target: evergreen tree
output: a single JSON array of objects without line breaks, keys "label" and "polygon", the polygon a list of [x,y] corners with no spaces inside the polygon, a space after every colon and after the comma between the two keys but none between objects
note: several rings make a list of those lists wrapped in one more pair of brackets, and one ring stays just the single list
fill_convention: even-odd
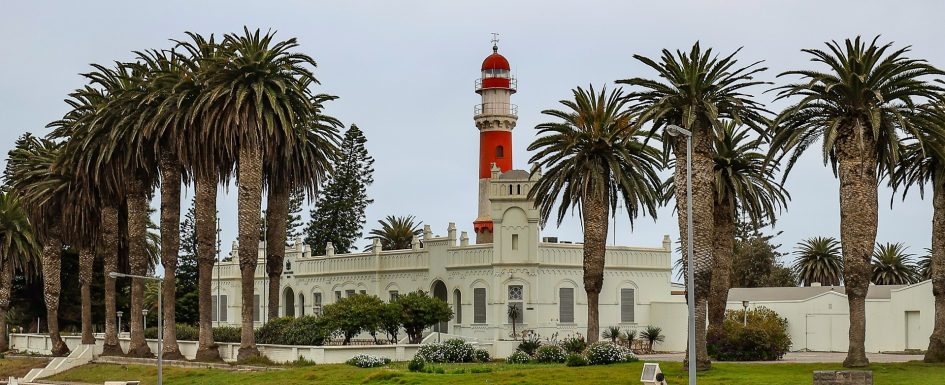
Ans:
[{"label": "evergreen tree", "polygon": [[333,166],[334,173],[320,193],[310,213],[311,219],[307,226],[305,242],[313,248],[313,255],[324,255],[327,242],[332,242],[336,253],[346,253],[353,249],[353,244],[362,234],[363,225],[366,223],[365,208],[374,201],[367,196],[367,188],[373,181],[373,158],[369,155],[365,146],[366,140],[361,130],[354,124],[345,133],[338,157]]},{"label": "evergreen tree", "polygon": [[302,230],[303,224],[301,215],[305,197],[304,190],[299,189],[291,193],[287,221],[287,238],[286,236],[287,243],[293,243],[296,238],[302,235]]},{"label": "evergreen tree", "polygon": [[731,275],[731,287],[791,287],[797,285],[796,275],[791,269],[783,265],[780,260],[785,254],[778,250],[781,245],[771,242],[780,232],[770,235],[762,233],[759,229],[768,226],[762,222],[756,227],[747,221],[741,220],[736,226],[736,237],[735,241],[733,267]]}]

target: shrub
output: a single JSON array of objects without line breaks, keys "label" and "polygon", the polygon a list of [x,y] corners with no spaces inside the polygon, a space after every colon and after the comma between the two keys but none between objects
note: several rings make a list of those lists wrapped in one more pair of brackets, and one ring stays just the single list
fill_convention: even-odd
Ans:
[{"label": "shrub", "polygon": [[628,348],[625,356],[624,359],[625,362],[635,362],[639,361],[639,358],[632,352]]},{"label": "shrub", "polygon": [[560,363],[565,362],[566,356],[564,349],[556,345],[545,345],[538,348],[535,353],[534,356],[537,362],[542,363]]},{"label": "shrub", "polygon": [[383,366],[389,364],[391,360],[389,358],[376,356],[365,354],[360,354],[353,357],[346,362],[349,365],[356,366],[362,368],[367,368],[378,367]]},{"label": "shrub", "polygon": [[573,367],[586,366],[588,363],[587,359],[583,355],[579,354],[569,354],[566,359],[565,364],[569,367]]},{"label": "shrub", "polygon": [[227,343],[239,343],[241,339],[241,327],[225,326],[211,328],[213,329],[214,342]]},{"label": "shrub", "polygon": [[620,362],[624,362],[628,353],[630,353],[627,349],[612,343],[604,341],[599,341],[592,344],[587,348],[586,355],[588,364],[593,365],[605,365]]},{"label": "shrub", "polygon": [[452,339],[441,343],[427,344],[420,347],[416,356],[421,356],[425,361],[435,363],[462,363],[471,362],[476,358],[473,346],[461,339]]},{"label": "shrub", "polygon": [[319,346],[324,345],[325,341],[329,338],[332,332],[331,326],[327,321],[329,320],[320,317],[312,316],[302,316],[292,320],[287,327],[283,329],[284,333],[283,339],[286,344],[294,345],[313,346]]},{"label": "shrub", "polygon": [[366,295],[353,295],[339,300],[324,307],[324,311],[321,317],[331,330],[338,331],[344,338],[343,344],[348,345],[353,337],[363,331],[375,333],[380,327],[384,304],[378,297]]},{"label": "shrub", "polygon": [[492,368],[488,367],[472,367],[474,368],[470,368],[470,373],[476,374],[479,373],[490,373],[493,371]]},{"label": "shrub", "polygon": [[[198,341],[199,329],[193,326],[186,324],[176,324],[176,336],[178,341]],[[157,327],[150,327],[144,330],[145,338],[152,339],[156,339],[158,333]],[[217,342],[223,342],[222,340]]]},{"label": "shrub", "polygon": [[576,354],[580,354],[586,349],[587,345],[585,340],[582,335],[578,334],[577,336],[570,336],[566,337],[561,341],[560,345],[566,352]]},{"label": "shrub", "polygon": [[780,360],[791,347],[791,340],[787,330],[788,322],[771,309],[760,307],[748,312],[748,326],[743,325],[744,310],[732,310],[726,311],[726,316],[721,326],[710,327],[707,337],[707,346],[709,355],[718,361],[755,361]]},{"label": "shrub", "polygon": [[475,361],[484,363],[486,362],[490,362],[491,360],[491,356],[490,354],[487,350],[479,348],[481,349],[475,349],[474,351],[474,355]]},{"label": "shrub", "polygon": [[261,327],[255,331],[256,342],[260,344],[267,344],[288,345],[292,344],[287,341],[286,335],[288,328],[292,326],[295,318],[287,317],[283,317],[270,320]]},{"label": "shrub", "polygon": [[437,298],[433,298],[421,290],[398,297],[397,302],[400,306],[402,311],[401,320],[403,326],[412,343],[416,344],[421,342],[422,338],[423,330],[440,322],[446,322],[453,318],[453,314],[452,310],[447,303]]},{"label": "shrub", "polygon": [[658,342],[661,342],[665,340],[665,336],[662,334],[662,330],[660,327],[652,326],[647,326],[647,328],[640,333],[640,339],[647,341],[647,351],[652,353],[654,345]]},{"label": "shrub", "polygon": [[412,372],[419,372],[423,371],[426,362],[423,357],[419,355],[415,355],[413,359],[409,361],[408,366],[408,370]]},{"label": "shrub", "polygon": [[520,343],[517,348],[518,351],[521,351],[529,355],[534,355],[535,351],[541,346],[541,343],[538,335],[534,333],[529,333]]},{"label": "shrub", "polygon": [[605,339],[610,339],[612,343],[616,343],[618,338],[620,338],[623,333],[621,329],[617,326],[610,326],[603,331],[601,337]]},{"label": "shrub", "polygon": [[519,350],[517,350],[511,354],[507,357],[506,362],[512,364],[526,364],[531,360],[531,356],[524,352]]}]

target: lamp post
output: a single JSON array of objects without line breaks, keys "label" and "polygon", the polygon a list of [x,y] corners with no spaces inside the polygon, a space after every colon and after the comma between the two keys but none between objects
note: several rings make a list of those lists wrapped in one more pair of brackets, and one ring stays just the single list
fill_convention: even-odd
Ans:
[{"label": "lamp post", "polygon": [[147,321],[148,309],[142,309],[143,324],[143,328],[146,330],[147,329],[147,325],[146,323]]},{"label": "lamp post", "polygon": [[743,326],[747,326],[747,310],[749,305],[749,301],[745,300],[742,301],[743,311]]},{"label": "lamp post", "polygon": [[673,137],[677,137],[680,135],[686,136],[686,175],[687,179],[686,186],[687,241],[687,298],[689,314],[688,325],[688,332],[689,336],[688,347],[688,361],[689,385],[696,385],[696,370],[695,366],[696,356],[695,351],[696,347],[695,338],[695,300],[694,295],[695,289],[694,282],[693,249],[692,197],[692,132],[676,125],[670,125],[666,127],[666,132]]},{"label": "lamp post", "polygon": [[120,311],[120,310],[115,313],[117,313],[118,321],[118,332],[120,335],[121,331],[121,320],[123,313],[123,311]]},{"label": "lamp post", "polygon": [[[162,297],[163,287],[163,278],[157,277],[153,277],[125,274],[114,272],[110,272],[108,276],[114,279],[119,277],[134,278],[157,281],[159,285],[158,290],[158,319],[157,352],[157,385],[163,385],[163,351],[162,347],[163,339],[163,319],[162,315],[163,311],[163,301]],[[147,309],[142,311],[145,316],[147,313]],[[122,312],[118,312],[119,318]]]}]

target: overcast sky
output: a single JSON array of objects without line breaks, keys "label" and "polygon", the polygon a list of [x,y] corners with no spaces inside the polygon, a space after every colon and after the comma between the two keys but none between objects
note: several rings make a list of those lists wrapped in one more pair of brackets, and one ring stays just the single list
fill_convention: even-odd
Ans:
[{"label": "overcast sky", "polygon": [[[499,51],[509,59],[520,89],[512,98],[519,107],[519,120],[513,135],[515,168],[528,169],[526,146],[535,139],[536,125],[547,120],[539,111],[554,107],[577,86],[614,86],[615,79],[656,75],[631,57],[636,54],[657,58],[662,48],[687,49],[697,40],[725,54],[744,46],[738,57],[744,64],[761,59],[769,69],[760,78],[784,85],[775,75],[785,70],[812,68],[801,48],[822,48],[825,41],[862,35],[913,47],[912,54],[945,68],[945,52],[942,48],[944,1],[914,1],[907,5],[888,1],[675,1],[656,2],[550,1],[333,1],[241,1],[81,2],[3,1],[0,13],[0,36],[5,36],[0,63],[0,150],[4,155],[21,133],[47,134],[46,124],[62,116],[68,107],[62,102],[67,93],[85,83],[78,74],[89,70],[89,64],[132,59],[131,50],[171,47],[168,39],[183,39],[185,31],[222,34],[241,31],[242,27],[274,29],[281,38],[298,37],[301,51],[316,59],[320,91],[340,96],[325,109],[347,125],[355,122],[366,134],[368,148],[375,159],[375,182],[368,192],[375,201],[367,210],[368,229],[386,215],[415,215],[443,236],[450,221],[469,233],[477,211],[478,133],[472,119],[473,107],[480,100],[473,87],[482,60],[491,53],[490,32],[500,32]],[[777,224],[783,251],[790,251],[798,241],[811,236],[839,236],[838,183],[814,147],[791,174],[786,186],[793,199]],[[930,245],[931,203],[915,194],[890,206],[890,190],[882,188],[878,242],[905,242],[915,254]],[[677,238],[677,223],[671,209],[663,208],[658,219],[638,218],[632,232],[624,213],[610,232],[620,245],[659,246],[664,233]],[[233,188],[219,200],[225,251],[236,236],[236,194]],[[557,228],[552,222],[541,234],[578,241],[583,237],[576,216]],[[763,87],[752,90],[766,104],[772,100]],[[771,110],[782,108],[784,103],[769,103]]]}]

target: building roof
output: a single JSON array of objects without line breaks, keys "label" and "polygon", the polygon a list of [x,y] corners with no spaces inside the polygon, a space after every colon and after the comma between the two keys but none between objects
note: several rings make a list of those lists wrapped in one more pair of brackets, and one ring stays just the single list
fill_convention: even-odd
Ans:
[{"label": "building roof", "polygon": [[[845,296],[844,286],[811,286],[809,287],[774,287],[752,288],[734,288],[730,289],[728,297],[728,302],[755,301],[799,301],[808,299],[829,292],[834,292]],[[870,285],[867,294],[867,299],[890,299],[890,294],[891,290],[904,287],[907,285]]]},{"label": "building roof", "polygon": [[488,56],[482,63],[481,70],[493,69],[510,70],[510,65],[507,59],[502,55],[497,53],[497,48],[494,48],[494,53]]},{"label": "building roof", "polygon": [[501,174],[498,179],[503,180],[529,180],[530,174],[528,171],[516,169],[513,169]]}]

